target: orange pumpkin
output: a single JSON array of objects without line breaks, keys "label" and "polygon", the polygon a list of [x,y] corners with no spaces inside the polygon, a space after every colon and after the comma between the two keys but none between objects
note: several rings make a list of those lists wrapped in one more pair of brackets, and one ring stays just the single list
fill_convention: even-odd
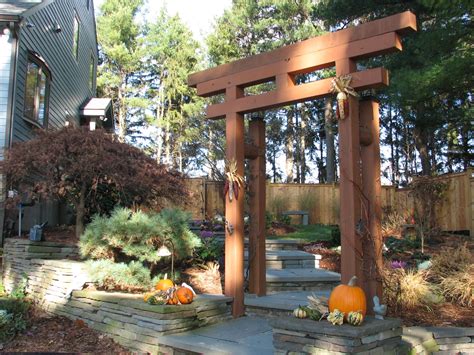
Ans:
[{"label": "orange pumpkin", "polygon": [[187,304],[192,303],[194,296],[193,292],[189,289],[186,287],[179,287],[176,292],[176,294],[181,304]]},{"label": "orange pumpkin", "polygon": [[168,279],[167,278],[167,274],[165,274],[165,278],[160,280],[159,281],[156,285],[155,288],[156,290],[161,291],[166,291],[171,288],[174,287],[174,284],[172,280]]},{"label": "orange pumpkin", "polygon": [[362,288],[356,286],[357,277],[353,276],[347,285],[340,285],[334,288],[330,295],[328,302],[329,311],[332,312],[337,309],[345,314],[345,318],[347,321],[347,315],[351,312],[361,312],[365,318],[367,307],[365,294]]}]

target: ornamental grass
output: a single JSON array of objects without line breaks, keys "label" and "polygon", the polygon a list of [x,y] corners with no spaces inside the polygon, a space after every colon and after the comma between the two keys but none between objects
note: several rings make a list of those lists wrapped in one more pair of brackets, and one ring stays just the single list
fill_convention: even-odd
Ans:
[{"label": "ornamental grass", "polygon": [[458,273],[463,272],[474,263],[474,255],[468,248],[466,244],[464,244],[455,249],[445,249],[431,259],[432,264],[430,268],[429,278],[433,281],[440,282]]},{"label": "ornamental grass", "polygon": [[438,288],[427,280],[427,274],[425,271],[411,270],[406,270],[402,268],[396,269],[386,269],[384,277],[384,298],[389,307],[397,309],[412,309],[422,307],[430,308],[434,304],[442,301]]},{"label": "ornamental grass", "polygon": [[463,306],[472,307],[474,304],[474,264],[471,264],[464,269],[456,273],[443,278],[440,284],[444,297],[452,302]]}]

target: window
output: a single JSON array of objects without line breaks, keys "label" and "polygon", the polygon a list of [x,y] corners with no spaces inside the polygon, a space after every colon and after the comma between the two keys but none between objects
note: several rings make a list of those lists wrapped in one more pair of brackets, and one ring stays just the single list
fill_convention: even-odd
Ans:
[{"label": "window", "polygon": [[95,62],[93,54],[91,52],[90,65],[90,73],[89,82],[90,90],[93,94],[94,89],[95,71],[95,65],[94,67]]},{"label": "window", "polygon": [[73,43],[73,54],[77,61],[78,58],[79,42],[79,21],[77,15],[77,13],[74,18],[74,22]]},{"label": "window", "polygon": [[49,90],[51,75],[45,63],[38,57],[32,54],[29,54],[28,59],[26,78],[26,84],[24,106],[24,118],[42,127],[46,127],[47,125],[48,108]]},{"label": "window", "polygon": [[90,0],[86,0],[87,11],[88,10],[90,9]]}]

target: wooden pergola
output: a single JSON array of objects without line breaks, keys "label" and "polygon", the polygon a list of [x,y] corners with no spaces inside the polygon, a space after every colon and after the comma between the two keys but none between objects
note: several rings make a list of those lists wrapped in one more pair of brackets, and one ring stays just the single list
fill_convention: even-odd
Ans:
[{"label": "wooden pergola", "polygon": [[[208,97],[225,93],[224,103],[208,105],[207,119],[226,119],[226,158],[237,163],[237,174],[244,176],[244,158],[250,159],[249,204],[251,221],[249,234],[250,292],[261,296],[266,294],[265,220],[265,122],[260,118],[253,118],[249,125],[249,134],[252,144],[245,144],[244,114],[323,97],[331,94],[333,77],[299,85],[294,81],[297,75],[335,66],[337,78],[350,74],[352,79],[349,85],[357,91],[388,86],[388,72],[383,68],[375,68],[358,71],[356,61],[402,50],[400,36],[416,30],[416,16],[409,11],[310,39],[271,51],[222,65],[189,75],[188,84],[196,89],[199,96]],[[381,283],[379,272],[382,263],[381,244],[381,202],[379,127],[379,104],[371,98],[362,99],[349,95],[349,113],[347,118],[339,121],[340,199],[340,221],[342,256],[342,282],[346,283],[353,275],[357,276],[370,301],[374,295],[381,295]],[[225,214],[227,226],[225,244],[225,294],[234,298],[233,313],[235,318],[244,314],[244,197],[231,200],[226,197]],[[243,91],[247,87],[270,81],[276,82],[276,89],[259,95],[246,96]]]}]

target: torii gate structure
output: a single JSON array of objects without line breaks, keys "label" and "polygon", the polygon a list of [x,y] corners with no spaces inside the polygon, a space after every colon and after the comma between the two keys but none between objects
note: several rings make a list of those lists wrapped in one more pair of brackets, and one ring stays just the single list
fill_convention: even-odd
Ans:
[{"label": "torii gate structure", "polygon": [[[192,74],[188,78],[188,84],[196,89],[199,96],[208,97],[219,94],[225,94],[225,102],[208,106],[207,119],[226,119],[226,158],[237,163],[237,174],[244,176],[244,158],[250,159],[249,204],[251,221],[249,234],[250,292],[261,296],[266,294],[265,219],[265,125],[262,119],[252,119],[249,126],[249,135],[254,144],[244,144],[244,114],[323,97],[331,94],[332,78],[325,79],[299,85],[295,81],[295,76],[335,66],[337,78],[350,73],[352,80],[350,86],[357,91],[388,86],[388,73],[383,67],[357,71],[357,60],[402,50],[400,36],[416,30],[416,16],[409,11],[303,41],[268,52],[246,58]],[[357,276],[370,301],[374,295],[381,295],[381,282],[378,271],[382,265],[380,220],[381,216],[381,201],[379,127],[378,103],[371,99],[361,100],[349,95],[349,116],[339,122],[340,199],[340,221],[342,256],[341,266],[342,282],[346,283],[353,275]],[[233,297],[233,314],[235,318],[244,314],[244,197],[230,201],[227,197],[225,207],[226,228],[225,251],[225,294]],[[259,95],[245,96],[244,88],[268,81],[275,81],[277,89]]]}]

